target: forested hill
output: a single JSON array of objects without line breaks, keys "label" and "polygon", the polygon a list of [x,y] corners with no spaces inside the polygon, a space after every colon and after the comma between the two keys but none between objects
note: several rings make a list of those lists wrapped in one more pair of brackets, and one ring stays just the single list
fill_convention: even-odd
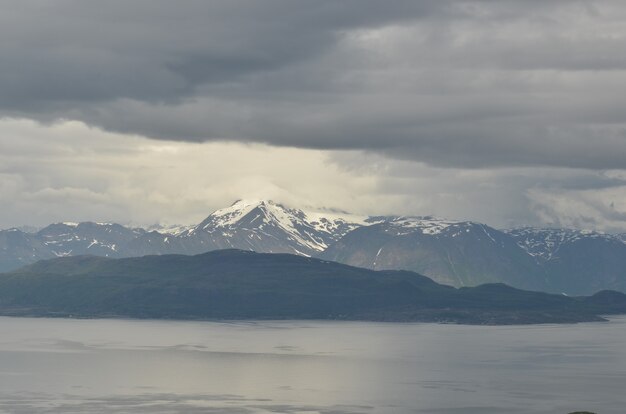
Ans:
[{"label": "forested hill", "polygon": [[374,271],[322,260],[287,254],[264,254],[238,250],[221,250],[193,256],[176,255],[146,256],[138,258],[114,259],[89,256],[68,257],[42,261],[10,273],[0,274],[0,314],[22,316],[112,317],[193,319],[314,319],[435,322],[481,324],[514,324],[574,322],[603,320],[597,315],[626,313],[626,295],[607,291],[588,297],[571,297],[519,290],[499,283],[458,289],[436,283],[427,277],[408,271]]}]

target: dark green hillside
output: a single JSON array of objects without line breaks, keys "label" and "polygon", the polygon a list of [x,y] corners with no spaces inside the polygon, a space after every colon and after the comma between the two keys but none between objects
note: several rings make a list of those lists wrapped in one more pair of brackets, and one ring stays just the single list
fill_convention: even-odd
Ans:
[{"label": "dark green hillside", "polygon": [[520,290],[497,284],[458,289],[438,284],[428,278],[412,272],[398,271],[373,271],[321,260],[285,254],[264,254],[235,250],[222,250],[195,256],[172,255],[122,259],[109,259],[85,256],[64,258],[42,261],[12,273],[0,274],[0,313],[6,315],[165,318],[188,319],[327,319],[448,322],[481,324],[563,322],[602,320],[596,315],[626,312],[626,295],[614,292],[604,292],[592,298],[574,298]]}]

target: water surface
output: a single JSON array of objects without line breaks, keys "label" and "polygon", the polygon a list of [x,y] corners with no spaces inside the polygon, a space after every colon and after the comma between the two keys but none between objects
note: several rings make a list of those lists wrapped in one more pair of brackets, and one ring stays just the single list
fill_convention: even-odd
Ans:
[{"label": "water surface", "polygon": [[485,414],[492,413],[564,413],[584,409],[602,413],[625,413],[626,399],[626,318],[616,318],[609,323],[507,327],[484,327],[451,325],[293,321],[228,323],[164,321],[49,319],[39,318],[0,318],[0,413],[242,413],[322,413],[326,414],[389,413]]}]

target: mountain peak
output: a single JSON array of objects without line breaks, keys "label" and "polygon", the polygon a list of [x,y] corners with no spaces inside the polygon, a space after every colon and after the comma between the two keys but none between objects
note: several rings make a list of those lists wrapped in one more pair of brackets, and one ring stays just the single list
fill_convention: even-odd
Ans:
[{"label": "mountain peak", "polygon": [[426,235],[438,235],[452,228],[457,228],[461,226],[465,227],[473,223],[470,222],[450,220],[431,216],[402,216],[400,217],[395,217],[387,221],[390,231],[392,228],[397,235],[402,235],[414,233],[420,233]]},{"label": "mountain peak", "polygon": [[270,207],[275,206],[282,207],[281,204],[269,199],[238,199],[227,208],[246,208],[252,206],[260,207],[261,206],[268,206]]},{"label": "mountain peak", "polygon": [[[194,228],[182,234],[185,237],[198,237],[204,239],[204,245],[217,245],[221,247],[236,247],[262,251],[293,253],[310,256],[320,252],[347,233],[357,227],[368,224],[368,218],[346,214],[331,213],[320,211],[306,211],[288,207],[272,200],[242,199],[235,202],[228,207],[214,211],[204,221]],[[224,243],[222,238],[228,238]]]},{"label": "mountain peak", "polygon": [[262,214],[257,214],[257,216],[266,215],[268,210],[286,210],[283,206],[276,203],[270,200],[249,200],[241,199],[236,201],[228,207],[216,210],[212,213],[201,223],[195,228],[198,230],[208,230],[212,228],[226,228],[231,227],[239,223],[251,213],[258,208]]}]

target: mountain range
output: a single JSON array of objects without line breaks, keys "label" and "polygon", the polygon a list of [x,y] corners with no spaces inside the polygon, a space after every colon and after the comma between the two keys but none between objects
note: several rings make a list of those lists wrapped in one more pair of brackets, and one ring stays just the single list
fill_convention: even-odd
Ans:
[{"label": "mountain range", "polygon": [[81,223],[61,223],[53,224],[35,232],[26,232],[16,228],[0,231],[0,271],[7,271],[44,259],[88,254],[115,258],[140,256],[152,254],[195,254],[221,249],[234,248],[271,253],[291,253],[306,256],[314,256],[355,228],[370,224],[375,219],[330,211],[324,212],[306,212],[296,209],[292,209],[271,201],[249,201],[241,200],[226,208],[215,211],[198,225],[167,227],[157,226],[147,229],[125,227],[118,224],[85,222]]},{"label": "mountain range", "polygon": [[407,270],[426,275],[438,282],[458,287],[494,283],[504,283],[518,288],[574,295],[592,294],[603,289],[626,291],[626,236],[567,229],[545,229],[527,228],[500,230],[475,222],[447,220],[433,217],[359,216],[337,211],[315,211],[291,208],[271,201],[251,201],[241,200],[228,207],[215,211],[198,225],[167,227],[157,226],[145,229],[106,223],[56,223],[35,232],[12,229],[0,231],[0,271],[10,271],[43,259],[86,254],[114,258],[136,257],[148,255],[179,254],[193,255],[216,250],[232,248],[267,253],[286,253],[319,258],[375,270]]},{"label": "mountain range", "polygon": [[13,316],[120,317],[167,319],[317,319],[438,322],[476,324],[514,324],[601,321],[600,315],[626,313],[626,294],[606,290],[589,297],[573,297],[520,290],[501,284],[490,284],[469,288],[452,288],[413,272],[401,271],[373,271],[318,259],[286,254],[263,254],[247,251],[228,249],[193,256],[179,255],[146,256],[138,258],[114,259],[91,256],[66,257],[42,261],[14,272],[0,274],[0,314]]}]

